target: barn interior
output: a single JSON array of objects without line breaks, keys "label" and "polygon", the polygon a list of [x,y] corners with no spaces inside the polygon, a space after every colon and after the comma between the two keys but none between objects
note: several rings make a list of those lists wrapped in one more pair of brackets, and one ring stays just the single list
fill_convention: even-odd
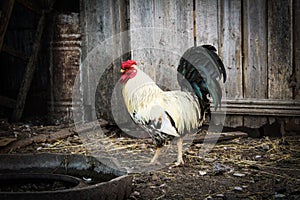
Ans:
[{"label": "barn interior", "polygon": [[[0,176],[7,174],[6,163],[12,163],[10,167],[19,163],[14,160],[35,163],[35,155],[40,156],[40,160],[65,159],[57,156],[71,156],[70,163],[79,161],[87,166],[84,156],[91,160],[95,158],[103,162],[109,172],[122,177],[112,183],[105,179],[107,189],[99,188],[90,193],[90,197],[80,189],[99,184],[96,180],[89,183],[89,177],[77,176],[84,185],[51,189],[59,191],[65,190],[74,199],[99,199],[103,198],[138,199],[298,199],[300,195],[300,162],[299,158],[300,108],[300,27],[298,22],[300,17],[300,3],[296,0],[271,1],[265,0],[244,1],[238,0],[164,0],[117,0],[0,0]],[[185,165],[178,167],[172,165],[175,155],[172,143],[161,166],[148,167],[147,162],[154,153],[154,147],[147,133],[132,121],[124,106],[118,82],[120,77],[119,69],[122,61],[133,58],[141,64],[141,68],[165,90],[177,89],[177,68],[180,57],[188,47],[209,44],[215,46],[226,67],[228,79],[222,87],[224,108],[220,111],[213,111],[212,117],[199,132],[187,140],[184,153]],[[9,188],[0,183],[0,197],[11,200],[19,191],[20,185]],[[48,198],[33,190],[37,183],[24,184],[35,195],[27,198]],[[69,174],[65,171],[51,174]],[[24,199],[24,192],[17,198]],[[117,188],[109,190],[114,183]],[[43,186],[43,190],[52,190]],[[52,199],[59,196],[48,196]]]}]

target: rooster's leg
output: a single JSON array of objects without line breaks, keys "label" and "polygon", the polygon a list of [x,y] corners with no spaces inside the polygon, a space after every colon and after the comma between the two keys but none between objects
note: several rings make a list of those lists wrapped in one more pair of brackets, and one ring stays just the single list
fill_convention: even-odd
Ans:
[{"label": "rooster's leg", "polygon": [[157,160],[160,154],[161,150],[161,149],[159,146],[156,150],[155,154],[152,159],[150,163],[151,164],[158,164],[158,161]]},{"label": "rooster's leg", "polygon": [[178,154],[177,163],[176,161],[175,165],[178,166],[182,164],[183,165],[184,163],[182,155],[183,156],[182,150],[183,142],[182,138],[178,138],[177,142]]}]

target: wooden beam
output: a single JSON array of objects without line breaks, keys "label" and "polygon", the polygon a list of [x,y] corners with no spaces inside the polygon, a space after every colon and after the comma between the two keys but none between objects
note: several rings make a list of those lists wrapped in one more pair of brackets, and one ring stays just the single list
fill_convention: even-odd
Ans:
[{"label": "wooden beam", "polygon": [[21,59],[27,61],[29,57],[25,55],[19,51],[15,49],[4,44],[2,47],[2,51],[7,53],[13,56]]},{"label": "wooden beam", "polygon": [[[222,105],[224,110],[225,110],[227,115],[248,116],[257,116],[262,117],[262,116],[295,117],[300,117],[300,102],[296,100],[272,100],[268,99],[264,100],[250,99],[227,99],[223,101],[222,100]],[[217,114],[218,112],[219,111],[214,112]]]},{"label": "wooden beam", "polygon": [[14,4],[15,0],[6,0],[8,1],[4,1],[1,15],[0,26],[0,53],[1,51],[5,35],[10,19]]},{"label": "wooden beam", "polygon": [[65,128],[57,132],[49,134],[38,134],[38,135],[33,137],[27,138],[20,140],[16,140],[11,142],[4,147],[0,149],[0,153],[8,153],[16,149],[19,149],[30,145],[34,143],[38,143],[47,142],[49,143],[66,138],[76,134],[76,132],[69,128]]},{"label": "wooden beam", "polygon": [[42,35],[45,25],[45,14],[43,13],[39,21],[38,26],[36,33],[35,40],[33,45],[32,52],[27,65],[25,71],[21,84],[18,95],[17,99],[17,103],[11,117],[12,121],[19,121],[22,116],[25,103],[29,89],[30,88],[34,73],[36,66],[36,62],[40,46]]}]

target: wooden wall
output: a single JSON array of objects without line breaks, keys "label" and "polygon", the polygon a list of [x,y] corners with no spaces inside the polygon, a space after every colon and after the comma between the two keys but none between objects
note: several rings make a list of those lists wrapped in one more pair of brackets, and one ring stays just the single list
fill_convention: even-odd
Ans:
[{"label": "wooden wall", "polygon": [[[186,49],[194,45],[211,44],[217,47],[220,56],[225,64],[228,75],[228,79],[224,87],[226,98],[224,98],[227,109],[226,125],[231,127],[244,126],[256,128],[273,121],[278,117],[300,117],[300,93],[299,89],[300,65],[299,24],[299,2],[295,0],[200,0],[136,0],[120,1],[98,0],[81,1],[86,5],[82,8],[84,25],[87,36],[86,45],[87,49],[91,48],[98,40],[104,39],[109,35],[128,30],[130,36],[122,41],[129,45],[131,57],[141,64],[142,69],[161,85],[173,89],[178,86],[172,84],[176,79],[176,68],[180,57]],[[114,10],[120,13],[116,16]],[[117,45],[116,51],[121,47]],[[101,24],[102,29],[98,29]],[[121,44],[118,40],[116,44]]]},{"label": "wooden wall", "polygon": [[[129,43],[130,39],[126,31],[128,29],[129,19],[127,11],[129,4],[127,1],[121,0],[82,0],[80,5],[81,15],[81,23],[83,39],[82,74],[82,80],[81,80],[83,95],[83,99],[85,110],[85,118],[89,120],[95,120],[95,118],[104,118],[109,120],[113,120],[111,105],[114,90],[117,82],[120,76],[120,67],[121,61],[127,58],[130,58]],[[123,109],[120,113],[124,113]]]}]

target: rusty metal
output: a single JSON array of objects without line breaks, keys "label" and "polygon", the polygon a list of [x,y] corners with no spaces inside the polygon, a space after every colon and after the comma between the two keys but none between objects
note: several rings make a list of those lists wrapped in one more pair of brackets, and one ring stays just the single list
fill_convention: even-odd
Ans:
[{"label": "rusty metal", "polygon": [[50,99],[48,103],[48,110],[52,119],[59,122],[68,122],[72,120],[72,89],[74,85],[77,74],[80,69],[81,55],[81,42],[79,26],[79,13],[69,13],[67,14],[60,14],[54,17],[54,22],[55,26],[54,28],[53,41],[51,42],[50,69],[50,84],[51,90],[50,95]]}]

